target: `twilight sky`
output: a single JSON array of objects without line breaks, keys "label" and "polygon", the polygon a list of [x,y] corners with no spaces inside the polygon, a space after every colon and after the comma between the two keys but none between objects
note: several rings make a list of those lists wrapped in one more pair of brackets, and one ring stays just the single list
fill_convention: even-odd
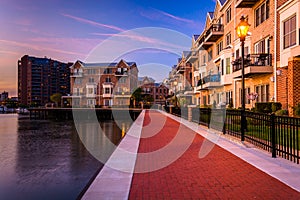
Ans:
[{"label": "twilight sky", "polygon": [[140,71],[138,76],[151,76],[158,82],[163,80],[180,55],[180,51],[188,50],[191,45],[191,36],[202,32],[205,23],[206,13],[214,10],[216,0],[191,0],[187,1],[179,0],[97,0],[48,0],[0,0],[0,68],[1,72],[0,79],[0,92],[9,91],[11,97],[17,95],[17,61],[25,54],[40,57],[46,57],[65,62],[74,62],[79,59],[88,62],[111,62],[122,58],[128,61],[136,61]]}]

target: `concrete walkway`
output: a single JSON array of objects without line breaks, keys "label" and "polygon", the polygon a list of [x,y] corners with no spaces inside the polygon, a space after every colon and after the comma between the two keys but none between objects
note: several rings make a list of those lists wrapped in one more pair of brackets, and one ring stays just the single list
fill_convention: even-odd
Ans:
[{"label": "concrete walkway", "polygon": [[143,112],[122,141],[119,147],[128,150],[130,157],[118,148],[108,161],[116,164],[108,164],[100,173],[84,196],[83,199],[251,199],[255,198],[266,199],[300,199],[300,166],[280,158],[273,159],[270,154],[245,145],[237,140],[233,141],[228,137],[212,133],[208,130],[186,120],[158,111]]}]

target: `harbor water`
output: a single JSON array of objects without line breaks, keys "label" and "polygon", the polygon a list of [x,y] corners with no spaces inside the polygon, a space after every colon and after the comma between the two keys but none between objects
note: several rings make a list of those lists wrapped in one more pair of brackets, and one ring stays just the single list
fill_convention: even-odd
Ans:
[{"label": "harbor water", "polygon": [[[86,149],[77,133],[77,130],[72,120],[68,121],[32,120],[25,118],[21,119],[17,114],[0,114],[0,199],[50,199],[76,199],[84,189],[95,174],[100,169],[103,164],[92,156]],[[87,132],[100,124],[104,133],[98,136],[100,140],[103,137],[108,137],[112,143],[117,145],[131,125],[131,121],[125,121],[116,124],[114,121],[104,121],[97,124],[92,122],[86,123],[82,123],[79,127],[82,129],[87,129]],[[104,149],[106,145],[102,144]]]}]

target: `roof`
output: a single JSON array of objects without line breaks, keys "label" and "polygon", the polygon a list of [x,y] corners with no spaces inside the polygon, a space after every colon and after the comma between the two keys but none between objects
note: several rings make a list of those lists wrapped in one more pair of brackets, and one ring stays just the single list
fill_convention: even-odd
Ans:
[{"label": "roof", "polygon": [[145,81],[143,80],[147,78],[150,82],[155,82],[155,80],[153,78],[146,76],[142,77],[138,77],[138,81]]},{"label": "roof", "polygon": [[222,7],[226,2],[227,0],[218,0]]},{"label": "roof", "polygon": [[[117,67],[117,66],[122,60],[120,62],[116,63],[117,62],[109,63],[85,63],[81,61],[78,60],[77,62],[79,62],[83,67],[92,68],[107,67],[105,68],[110,67]],[[135,62],[128,62],[124,61],[127,65],[131,67],[132,66],[136,64]]]},{"label": "roof", "polygon": [[209,17],[210,17],[212,20],[214,16],[214,12],[208,12]]},{"label": "roof", "polygon": [[197,39],[201,36],[199,35],[193,35],[194,40],[197,41]]}]

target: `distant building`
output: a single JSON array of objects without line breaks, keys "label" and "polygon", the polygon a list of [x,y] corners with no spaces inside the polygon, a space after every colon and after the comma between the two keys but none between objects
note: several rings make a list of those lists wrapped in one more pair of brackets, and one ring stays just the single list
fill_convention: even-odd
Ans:
[{"label": "distant building", "polygon": [[130,106],[130,98],[133,91],[137,88],[138,78],[138,71],[137,66],[135,62],[127,62],[122,60],[117,63],[85,63],[77,60],[71,68],[71,97],[65,97],[72,100],[72,105],[76,107],[76,106],[81,107],[88,106],[86,107],[101,106]]},{"label": "distant building", "polygon": [[0,96],[0,101],[4,101],[8,99],[8,92],[5,91],[1,93]]},{"label": "distant building", "polygon": [[155,80],[153,78],[146,76],[142,77],[138,77],[138,87],[142,86],[143,85],[151,83],[155,83]]},{"label": "distant building", "polygon": [[18,62],[18,95],[19,103],[26,105],[44,105],[50,101],[50,97],[52,94],[59,93],[63,95],[70,94],[70,67],[73,63],[65,63],[54,60],[47,58],[40,58],[24,55]]},{"label": "distant building", "polygon": [[[142,94],[144,101],[147,101],[148,98],[149,100],[149,97],[153,99],[153,102],[150,103],[164,105],[166,101],[166,99],[169,93],[169,88],[162,83],[156,83],[150,82],[152,83],[147,83],[140,86],[140,87],[142,90]],[[144,102],[146,103],[148,102]]]}]

